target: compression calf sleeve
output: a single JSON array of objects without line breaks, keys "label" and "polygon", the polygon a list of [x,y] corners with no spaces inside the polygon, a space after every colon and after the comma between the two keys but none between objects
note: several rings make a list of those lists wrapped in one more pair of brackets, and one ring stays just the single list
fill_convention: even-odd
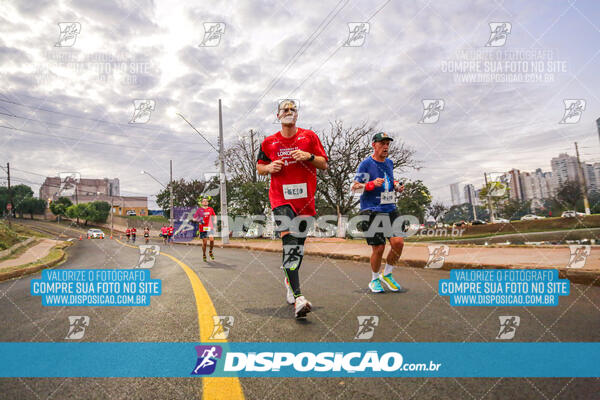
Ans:
[{"label": "compression calf sleeve", "polygon": [[298,238],[289,233],[282,238],[283,248],[283,259],[282,263],[284,271],[287,277],[295,297],[301,296],[299,277],[299,268],[303,259],[305,238]]}]

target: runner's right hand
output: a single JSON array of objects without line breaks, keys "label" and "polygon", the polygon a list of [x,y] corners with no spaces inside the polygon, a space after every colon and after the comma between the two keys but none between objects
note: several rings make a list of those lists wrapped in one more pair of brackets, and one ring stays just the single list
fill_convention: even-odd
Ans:
[{"label": "runner's right hand", "polygon": [[282,168],[284,162],[282,161],[284,160],[276,160],[272,162],[267,166],[269,174],[270,173],[275,173],[279,172]]}]

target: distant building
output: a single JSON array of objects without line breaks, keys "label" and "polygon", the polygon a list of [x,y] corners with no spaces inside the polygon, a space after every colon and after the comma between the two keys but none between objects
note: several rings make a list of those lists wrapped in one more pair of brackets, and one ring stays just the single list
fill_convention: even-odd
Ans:
[{"label": "distant building", "polygon": [[459,184],[458,182],[450,185],[451,197],[452,205],[457,205],[462,204],[461,201],[459,188]]},{"label": "distant building", "polygon": [[512,169],[505,174],[505,183],[507,183],[509,188],[509,195],[510,199],[517,200],[523,200],[524,198],[523,189],[521,183],[521,172],[517,169]]},{"label": "distant building", "polygon": [[74,187],[67,196],[59,192],[61,189],[61,181],[60,177],[47,177],[39,190],[39,197],[48,201],[55,201],[62,195],[70,199],[74,204],[81,203],[87,203],[95,201],[104,201],[113,204],[113,212],[117,215],[127,215],[128,212],[140,216],[148,215],[148,205],[147,197],[143,196],[120,196],[120,186],[118,178],[110,179],[106,178],[100,179],[92,179],[82,178],[77,182],[73,182]]},{"label": "distant building", "polygon": [[533,173],[525,172],[520,173],[521,182],[520,182],[523,195],[523,200],[527,201],[530,200],[540,200],[550,198],[554,196],[556,192],[556,189],[554,185],[554,179],[551,172],[544,172],[539,168]]},{"label": "distant building", "polygon": [[558,188],[565,184],[568,181],[573,181],[578,182],[580,174],[577,165],[577,157],[569,155],[565,153],[561,153],[558,157],[551,158],[551,163],[552,173],[554,177],[555,183]]},{"label": "distant building", "polygon": [[[556,189],[557,191],[566,181],[580,182],[581,178],[581,171],[578,167],[577,157],[562,153],[558,157],[552,158],[551,163]],[[600,163],[593,164],[582,162],[581,169],[582,169],[588,191],[596,191],[600,190]]]},{"label": "distant building", "polygon": [[470,204],[473,205],[480,205],[480,203],[478,195],[475,190],[474,185],[470,184],[468,184],[464,186],[464,198],[465,202]]},{"label": "distant building", "polygon": [[[77,195],[96,195],[100,194],[110,196],[120,196],[120,186],[118,178],[110,179],[106,178],[98,179],[93,179],[81,178],[76,185]],[[40,198],[47,199],[54,198],[58,193],[61,187],[61,181],[60,177],[47,177],[41,186],[39,192]]]}]

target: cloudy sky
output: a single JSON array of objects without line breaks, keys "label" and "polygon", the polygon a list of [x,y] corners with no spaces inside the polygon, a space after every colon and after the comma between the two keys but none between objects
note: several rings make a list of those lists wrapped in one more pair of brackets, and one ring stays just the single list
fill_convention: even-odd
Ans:
[{"label": "cloudy sky", "polygon": [[[10,162],[15,181],[29,184],[37,190],[44,177],[77,170],[83,178],[119,177],[124,195],[155,195],[161,186],[139,170],[145,169],[165,183],[168,179],[169,158],[174,160],[174,178],[201,178],[215,169],[216,152],[175,113],[181,112],[216,146],[218,133],[218,98],[222,99],[226,146],[253,128],[267,135],[279,130],[273,119],[277,99],[292,97],[300,100],[299,126],[326,129],[332,120],[342,120],[345,126],[354,126],[368,120],[414,149],[422,169],[405,171],[403,178],[423,180],[437,200],[449,202],[451,182],[482,184],[484,171],[550,169],[550,159],[562,152],[574,153],[573,142],[579,142],[585,161],[600,161],[600,146],[595,121],[600,115],[600,4],[596,1],[388,1],[346,0],[323,2],[244,1],[175,3],[166,1],[3,1],[0,15],[0,163]],[[565,113],[565,99],[581,99],[586,109],[560,123]],[[147,123],[141,113],[133,121],[135,99],[154,101]],[[423,100],[441,100],[439,114],[423,118]],[[505,23],[493,36],[490,28]],[[363,35],[348,36],[350,27]]]}]

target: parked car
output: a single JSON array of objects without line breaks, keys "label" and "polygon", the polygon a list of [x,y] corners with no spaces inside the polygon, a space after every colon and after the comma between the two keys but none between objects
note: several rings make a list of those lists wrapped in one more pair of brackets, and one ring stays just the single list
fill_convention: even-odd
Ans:
[{"label": "parked car", "polygon": [[126,213],[127,216],[136,216],[136,211],[134,210],[127,210]]},{"label": "parked car", "polygon": [[511,222],[507,219],[501,218],[495,218],[495,223],[508,223]]},{"label": "parked car", "polygon": [[471,222],[471,225],[482,225],[487,224],[487,222],[482,220],[476,219]]},{"label": "parked car", "polygon": [[528,214],[521,217],[521,220],[525,221],[526,220],[532,220],[542,219],[546,218],[542,216],[538,216],[533,214]]},{"label": "parked car", "polygon": [[467,224],[466,221],[462,220],[457,222],[456,223],[455,221],[454,226],[458,227],[465,226]]},{"label": "parked car", "polygon": [[574,218],[578,216],[582,216],[586,214],[579,212],[578,212],[574,210],[566,210],[568,211],[564,211],[561,215],[562,218]]},{"label": "parked car", "polygon": [[87,230],[87,237],[92,238],[97,238],[104,239],[105,236],[103,231],[99,229],[94,228]]}]

